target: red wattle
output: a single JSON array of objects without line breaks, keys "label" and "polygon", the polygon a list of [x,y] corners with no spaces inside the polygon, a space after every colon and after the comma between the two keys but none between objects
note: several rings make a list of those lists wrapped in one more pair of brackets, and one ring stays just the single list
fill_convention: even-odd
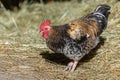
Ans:
[{"label": "red wattle", "polygon": [[47,38],[49,33],[50,33],[50,30],[46,30],[48,31],[44,31],[42,35],[42,36],[45,40]]}]

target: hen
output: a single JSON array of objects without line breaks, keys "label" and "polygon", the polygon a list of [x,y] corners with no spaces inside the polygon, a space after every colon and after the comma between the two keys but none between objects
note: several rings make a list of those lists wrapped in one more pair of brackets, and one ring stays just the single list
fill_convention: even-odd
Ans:
[{"label": "hen", "polygon": [[72,21],[66,24],[58,26],[50,26],[51,22],[48,20],[41,23],[40,28],[41,33],[42,31],[42,36],[46,41],[47,46],[48,46],[52,51],[62,53],[72,61],[68,64],[68,65],[65,70],[70,70],[68,71],[73,72],[75,69],[80,59],[84,57],[87,54],[94,48],[96,47],[99,42],[99,39],[100,35],[106,28],[108,20],[108,17],[110,13],[109,10],[110,10],[110,6],[106,4],[101,4],[103,5],[98,5],[96,9],[91,13],[85,16],[78,19]]}]

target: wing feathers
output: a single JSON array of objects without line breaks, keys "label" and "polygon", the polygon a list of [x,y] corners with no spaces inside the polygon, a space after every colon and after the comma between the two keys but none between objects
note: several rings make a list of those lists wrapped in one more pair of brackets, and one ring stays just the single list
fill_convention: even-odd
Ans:
[{"label": "wing feathers", "polygon": [[86,35],[87,38],[90,37],[93,39],[95,39],[96,35],[97,37],[98,30],[97,23],[95,21],[91,20],[86,21],[82,20],[75,20],[77,21],[73,21],[69,23],[70,29],[67,30],[69,31],[67,31],[71,38],[73,39],[77,39],[78,40],[82,38],[80,37],[85,37]]}]

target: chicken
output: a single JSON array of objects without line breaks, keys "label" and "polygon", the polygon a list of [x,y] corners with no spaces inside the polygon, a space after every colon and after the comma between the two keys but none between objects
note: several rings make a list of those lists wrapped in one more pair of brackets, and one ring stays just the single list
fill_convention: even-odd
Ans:
[{"label": "chicken", "polygon": [[89,53],[92,49],[96,47],[99,42],[99,39],[100,35],[106,28],[108,20],[108,17],[110,13],[110,6],[106,4],[100,4],[102,5],[98,5],[96,9],[91,13],[80,18],[72,21],[66,24],[58,26],[51,26],[51,24],[50,20],[47,20],[41,23],[40,28],[40,30],[42,34],[42,36],[46,41],[47,46],[53,51],[55,52],[62,53],[72,61],[68,64],[68,65],[65,70],[72,72],[74,71],[78,63],[81,59],[82,58]]}]

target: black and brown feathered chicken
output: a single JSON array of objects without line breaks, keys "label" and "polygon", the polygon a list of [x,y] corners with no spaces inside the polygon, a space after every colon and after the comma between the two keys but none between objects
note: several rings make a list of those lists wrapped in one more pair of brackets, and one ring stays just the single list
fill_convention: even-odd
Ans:
[{"label": "black and brown feathered chicken", "polygon": [[104,4],[97,6],[97,7],[92,13],[88,14],[85,16],[78,19],[72,21],[66,24],[58,26],[50,26],[51,22],[48,20],[41,23],[40,28],[41,33],[42,31],[42,36],[46,41],[47,46],[52,50],[55,52],[63,53],[64,55],[70,59],[71,59],[71,61],[66,68],[66,70],[70,70],[68,71],[73,72],[75,69],[79,61],[80,60],[94,48],[96,47],[99,42],[99,38],[101,33],[106,29],[108,20],[108,17],[110,13],[109,10],[110,10],[110,6],[106,4]]}]

